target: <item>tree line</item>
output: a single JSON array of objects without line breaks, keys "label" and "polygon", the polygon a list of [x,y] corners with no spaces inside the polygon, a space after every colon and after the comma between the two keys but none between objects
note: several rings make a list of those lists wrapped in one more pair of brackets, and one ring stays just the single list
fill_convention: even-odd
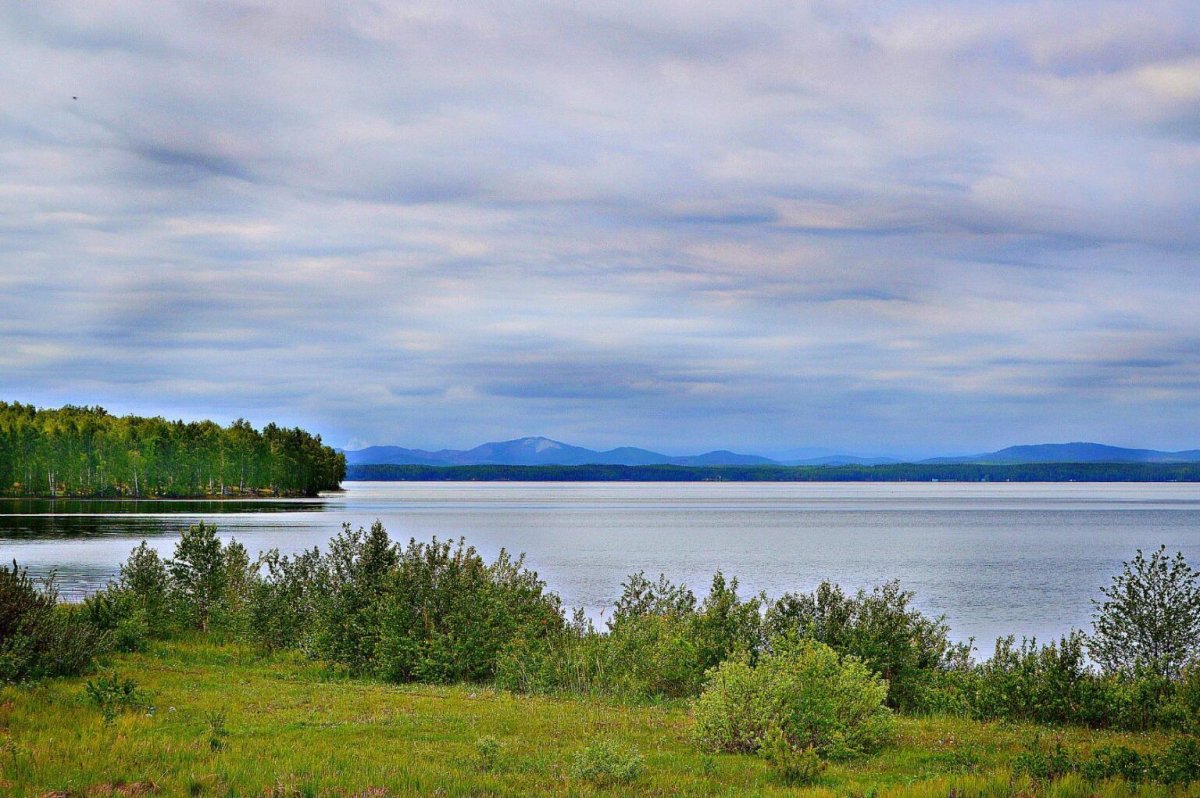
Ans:
[{"label": "tree line", "polygon": [[56,409],[42,409],[19,403],[0,402],[0,496],[175,497],[253,495],[315,495],[318,491],[336,489],[345,475],[345,457],[300,428],[283,428],[272,423],[259,430],[241,418],[226,427],[211,421],[169,421],[161,417],[113,416],[101,407],[66,406]]},{"label": "tree line", "polygon": [[350,480],[403,481],[638,481],[661,482],[726,481],[753,482],[893,482],[914,481],[981,482],[1200,482],[1200,463],[1041,463],[1019,464],[918,464],[819,466],[704,466],[652,465],[481,465],[445,466],[382,464],[349,465],[346,479]]}]

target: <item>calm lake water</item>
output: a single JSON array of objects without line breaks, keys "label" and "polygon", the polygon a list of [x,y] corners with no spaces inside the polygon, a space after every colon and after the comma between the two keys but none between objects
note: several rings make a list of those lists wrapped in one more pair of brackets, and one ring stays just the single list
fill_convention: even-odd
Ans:
[{"label": "calm lake water", "polygon": [[253,553],[275,547],[286,553],[325,544],[345,521],[360,527],[381,519],[395,540],[464,537],[490,559],[502,547],[527,554],[527,561],[571,606],[584,606],[598,620],[618,595],[622,580],[631,572],[663,573],[703,594],[715,569],[739,578],[744,593],[810,590],[823,578],[857,589],[898,577],[924,611],[947,614],[955,639],[974,637],[986,655],[998,634],[1035,635],[1043,640],[1089,623],[1091,601],[1138,547],[1182,550],[1194,565],[1200,565],[1200,485],[1173,484],[737,483],[348,483],[345,491],[314,499],[231,502],[0,501],[0,557],[43,575],[55,570],[62,594],[75,599],[103,585],[142,538],[169,556],[179,529],[202,518],[217,522],[222,538],[236,537]]}]

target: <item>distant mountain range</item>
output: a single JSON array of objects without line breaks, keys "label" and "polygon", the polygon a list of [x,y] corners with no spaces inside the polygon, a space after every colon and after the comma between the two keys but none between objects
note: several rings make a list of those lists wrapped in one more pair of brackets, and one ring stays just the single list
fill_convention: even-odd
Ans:
[{"label": "distant mountain range", "polygon": [[[527,437],[509,441],[486,443],[469,450],[444,450],[431,451],[393,446],[374,446],[345,452],[349,465],[416,465],[439,466],[478,465],[672,465],[688,466],[823,465],[880,465],[903,462],[893,458],[832,454],[809,458],[780,460],[722,450],[691,456],[672,456],[636,447],[624,447],[603,451],[574,446],[542,437]],[[1130,449],[1093,443],[1076,443],[1014,446],[990,453],[965,456],[933,458],[917,462],[931,464],[1119,463],[1165,463],[1200,462],[1200,450],[1171,452],[1143,449]]]},{"label": "distant mountain range", "polygon": [[974,463],[989,464],[1068,463],[1175,463],[1200,461],[1200,450],[1170,452],[1146,449],[1132,449],[1087,442],[1013,446],[990,453],[958,457],[942,457],[921,461],[930,464]]}]

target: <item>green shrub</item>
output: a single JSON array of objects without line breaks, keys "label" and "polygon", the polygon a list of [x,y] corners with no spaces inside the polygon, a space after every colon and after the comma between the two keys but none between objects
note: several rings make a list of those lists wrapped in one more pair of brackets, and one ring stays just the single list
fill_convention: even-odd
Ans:
[{"label": "green shrub", "polygon": [[100,711],[106,723],[111,723],[120,714],[126,712],[145,711],[151,709],[148,697],[139,689],[135,679],[120,677],[114,672],[88,681],[85,686],[84,694],[88,701]]},{"label": "green shrub", "polygon": [[775,727],[768,731],[758,753],[765,759],[785,784],[793,786],[812,785],[826,769],[827,764],[813,747],[797,748],[781,728]]},{"label": "green shrub", "polygon": [[700,605],[686,587],[674,585],[664,577],[653,583],[639,572],[627,578],[606,634],[598,633],[580,613],[572,623],[557,628],[536,641],[519,639],[504,653],[497,669],[498,683],[511,689],[556,692],[568,691],[648,699],[693,697],[699,693],[706,671],[738,651],[753,657],[762,646],[761,597],[744,600],[737,595],[737,582],[715,574],[709,594]]},{"label": "green shrub", "polygon": [[321,592],[318,577],[322,559],[316,547],[293,556],[281,556],[277,548],[267,552],[258,559],[262,574],[251,584],[250,619],[250,637],[259,647],[268,652],[290,648],[299,648],[313,653],[316,649],[318,608],[326,596]]},{"label": "green shrub", "polygon": [[207,631],[213,618],[218,612],[227,584],[227,578],[222,545],[217,535],[215,526],[201,521],[183,531],[176,545],[173,558],[165,564],[170,577],[170,592],[178,618],[184,627]]},{"label": "green shrub", "polygon": [[1196,781],[1200,781],[1200,742],[1190,737],[1181,737],[1173,740],[1166,750],[1154,759],[1154,772],[1156,780],[1169,785],[1187,784]]},{"label": "green shrub", "polygon": [[130,594],[111,582],[107,587],[86,598],[83,611],[88,622],[96,629],[108,633],[113,649],[125,652],[145,651],[148,646],[151,636],[145,613],[136,603]]},{"label": "green shrub", "polygon": [[620,746],[608,740],[600,740],[579,751],[574,757],[570,770],[572,778],[589,781],[600,786],[606,786],[629,783],[637,779],[643,769],[644,761],[635,748]]},{"label": "green shrub", "polygon": [[787,635],[811,637],[831,647],[837,652],[857,657],[889,683],[888,705],[905,711],[928,711],[959,707],[959,700],[940,693],[950,685],[942,676],[946,671],[966,669],[970,645],[955,645],[948,640],[949,628],[943,616],[929,618],[911,606],[913,595],[893,580],[868,592],[861,590],[849,597],[838,586],[823,581],[812,594],[786,594],[771,605],[766,616],[766,633],[770,636]]},{"label": "green shrub", "polygon": [[1139,549],[1133,560],[1124,564],[1122,573],[1114,577],[1110,586],[1101,590],[1105,601],[1095,601],[1094,632],[1088,645],[1091,656],[1105,671],[1129,673],[1139,669],[1153,669],[1167,677],[1177,677],[1186,663],[1200,657],[1200,573],[1189,566],[1181,552],[1170,558],[1163,545],[1148,557]]},{"label": "green shrub", "polygon": [[502,744],[494,737],[488,736],[478,738],[475,744],[475,765],[478,770],[488,772],[496,770],[502,750]]},{"label": "green shrub", "polygon": [[1093,751],[1090,758],[1079,765],[1078,769],[1082,775],[1091,780],[1098,780],[1119,777],[1133,783],[1138,783],[1152,776],[1152,758],[1143,755],[1137,751],[1126,746],[1105,746]]},{"label": "green shrub", "polygon": [[77,608],[59,605],[52,576],[39,586],[14,561],[11,568],[0,567],[0,682],[14,682],[51,676],[76,675],[87,669],[95,656],[104,652],[109,644],[108,636],[87,623],[85,615]]},{"label": "green shrub", "polygon": [[476,551],[460,540],[457,545],[435,540],[429,544],[412,541],[399,555],[399,563],[389,575],[379,610],[378,673],[392,681],[478,681],[494,677],[501,657],[516,638],[537,639],[556,633],[564,624],[558,595],[547,591],[536,573],[525,568],[523,557],[513,558],[502,549],[494,562],[488,565]]},{"label": "green shrub", "polygon": [[1171,683],[1170,695],[1165,699],[1159,713],[1162,724],[1188,734],[1200,735],[1200,660],[1195,660],[1184,667],[1178,678]]},{"label": "green shrub", "polygon": [[1063,745],[1061,739],[1056,738],[1051,746],[1043,746],[1040,734],[1026,741],[1025,749],[1013,759],[1013,769],[1015,773],[1028,775],[1030,778],[1043,781],[1051,781],[1078,770],[1080,766],[1076,758]]},{"label": "green shrub", "polygon": [[701,746],[708,750],[757,751],[773,728],[780,729],[793,749],[811,748],[824,758],[848,758],[877,750],[892,736],[895,721],[884,703],[888,684],[868,670],[863,663],[852,657],[842,658],[827,645],[807,638],[781,638],[752,666],[744,658],[727,661],[709,673],[703,692],[694,705],[694,735]]}]

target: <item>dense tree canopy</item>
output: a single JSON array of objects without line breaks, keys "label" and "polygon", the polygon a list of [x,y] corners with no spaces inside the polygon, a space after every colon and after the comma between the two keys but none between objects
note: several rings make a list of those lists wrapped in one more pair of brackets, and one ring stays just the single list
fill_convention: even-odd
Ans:
[{"label": "dense tree canopy", "polygon": [[131,416],[115,417],[102,408],[66,406],[59,409],[38,409],[30,405],[0,402],[0,495],[71,496],[163,496],[240,495],[267,492],[280,495],[311,495],[321,490],[336,489],[345,474],[345,456],[322,444],[321,439],[298,428],[282,428],[270,423],[260,431],[241,419],[226,427],[211,421],[189,422]]}]

